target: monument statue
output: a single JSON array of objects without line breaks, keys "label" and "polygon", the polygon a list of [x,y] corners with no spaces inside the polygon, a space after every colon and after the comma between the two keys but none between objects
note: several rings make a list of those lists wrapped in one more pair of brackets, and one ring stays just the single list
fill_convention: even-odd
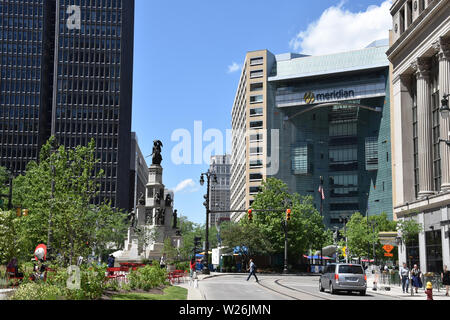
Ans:
[{"label": "monument statue", "polygon": [[167,194],[165,201],[165,206],[167,207],[171,207],[172,205],[173,200],[172,199],[170,194]]},{"label": "monument statue", "polygon": [[158,193],[157,191],[154,195],[154,200],[156,204],[160,204],[161,199],[159,191]]},{"label": "monument statue", "polygon": [[164,225],[164,223],[165,209],[159,208],[157,208],[156,211],[155,224],[158,225]]},{"label": "monument statue", "polygon": [[138,204],[141,205],[145,205],[145,197],[143,193],[141,192],[138,200]]},{"label": "monument statue", "polygon": [[136,228],[136,215],[134,211],[132,211],[128,214],[128,218],[130,222],[130,227],[134,229]]},{"label": "monument statue", "polygon": [[177,227],[177,210],[174,210],[173,215],[173,229],[176,229]]},{"label": "monument statue", "polygon": [[153,147],[152,160],[152,164],[155,165],[160,165],[162,161],[161,151],[161,147],[163,146],[162,142],[160,140],[156,140],[152,143],[154,143]]}]

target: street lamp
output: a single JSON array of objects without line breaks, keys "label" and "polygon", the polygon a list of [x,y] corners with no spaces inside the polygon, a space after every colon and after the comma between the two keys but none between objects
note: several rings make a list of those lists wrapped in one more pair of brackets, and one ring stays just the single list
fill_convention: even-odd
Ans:
[{"label": "street lamp", "polygon": [[203,274],[209,274],[209,252],[208,254],[209,248],[209,219],[210,209],[209,204],[210,192],[210,188],[211,178],[213,179],[212,183],[218,183],[216,174],[215,173],[208,170],[208,172],[204,173],[201,174],[200,181],[200,185],[203,186],[205,182],[205,175],[207,179],[207,193],[208,194],[204,195],[205,201],[203,204],[205,206],[206,210],[206,221],[205,242],[205,251],[206,269],[203,270]]},{"label": "street lamp", "polygon": [[[449,118],[450,110],[448,103],[449,102],[448,98],[450,95],[450,94],[444,94],[443,97],[442,101],[441,99],[441,104],[442,104],[439,110],[440,110],[441,113],[443,118],[447,119]],[[450,147],[450,140],[440,139],[439,140],[440,143],[443,142],[448,146]],[[449,135],[450,137],[450,133],[449,131]]]}]

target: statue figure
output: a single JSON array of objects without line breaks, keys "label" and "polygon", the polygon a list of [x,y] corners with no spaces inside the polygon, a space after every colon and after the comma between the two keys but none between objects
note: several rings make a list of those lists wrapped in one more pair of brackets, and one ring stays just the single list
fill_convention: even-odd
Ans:
[{"label": "statue figure", "polygon": [[176,229],[177,227],[177,210],[174,210],[173,215],[173,229]]},{"label": "statue figure", "polygon": [[145,224],[148,225],[152,225],[153,223],[153,213],[151,209],[147,208],[146,207],[145,214]]},{"label": "statue figure", "polygon": [[135,229],[136,225],[136,215],[134,211],[132,211],[128,214],[128,218],[130,222],[130,226],[131,228]]},{"label": "statue figure", "polygon": [[154,199],[156,204],[160,204],[161,199],[160,194],[159,192],[156,192],[154,196]]},{"label": "statue figure", "polygon": [[170,194],[167,194],[165,201],[165,206],[167,207],[171,207],[173,201]]},{"label": "statue figure", "polygon": [[143,193],[141,192],[138,200],[138,204],[141,205],[145,205],[145,197]]},{"label": "statue figure", "polygon": [[161,147],[163,146],[162,142],[159,140],[155,140],[154,143],[152,157],[152,164],[155,165],[160,165],[162,161],[161,151]]},{"label": "statue figure", "polygon": [[164,223],[165,209],[159,208],[157,208],[156,211],[155,224],[158,225],[164,225]]}]

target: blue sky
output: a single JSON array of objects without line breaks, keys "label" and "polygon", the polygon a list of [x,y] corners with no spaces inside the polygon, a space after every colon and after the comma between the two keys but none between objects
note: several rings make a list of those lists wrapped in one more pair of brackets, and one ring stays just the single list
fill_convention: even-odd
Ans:
[{"label": "blue sky", "polygon": [[[268,1],[244,0],[222,0],[168,1],[136,0],[133,100],[133,115],[132,130],[136,132],[142,152],[146,156],[151,154],[153,140],[158,139],[163,142],[163,181],[167,189],[176,189],[174,204],[179,213],[195,223],[205,223],[205,210],[202,204],[206,188],[199,185],[200,173],[207,171],[208,163],[194,164],[194,121],[201,121],[202,133],[211,128],[219,130],[225,135],[226,129],[231,129],[231,110],[240,75],[240,67],[247,51],[267,49],[273,53],[300,52],[307,54],[323,54],[361,48],[376,40],[387,37],[391,19],[389,13],[390,1],[377,0],[319,1],[291,0]],[[175,164],[170,153],[180,141],[171,141],[172,133],[178,129],[185,129],[192,134],[192,164]],[[211,143],[206,141],[196,147],[203,150]],[[151,164],[151,159],[147,157],[147,163]]]}]

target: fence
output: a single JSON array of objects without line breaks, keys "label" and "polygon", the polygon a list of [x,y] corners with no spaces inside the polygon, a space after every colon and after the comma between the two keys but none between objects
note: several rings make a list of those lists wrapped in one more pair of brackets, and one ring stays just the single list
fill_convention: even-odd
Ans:
[{"label": "fence", "polygon": [[[381,272],[378,279],[379,279],[379,284],[382,285],[397,286],[401,287],[401,280],[398,271],[385,271]],[[431,282],[433,286],[433,289],[438,291],[439,292],[443,287],[441,279],[440,274],[427,274],[423,275],[422,273],[422,279],[423,288],[425,288],[427,282]]]}]

